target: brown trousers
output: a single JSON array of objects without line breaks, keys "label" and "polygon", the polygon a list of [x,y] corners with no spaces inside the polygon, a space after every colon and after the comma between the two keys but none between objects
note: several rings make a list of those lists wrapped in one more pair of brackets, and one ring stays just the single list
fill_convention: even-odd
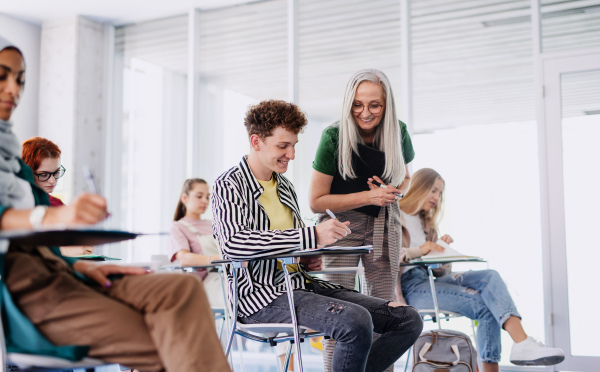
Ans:
[{"label": "brown trousers", "polygon": [[6,257],[6,283],[15,301],[24,313],[50,341],[57,345],[90,345],[89,356],[111,363],[117,363],[143,371],[208,371],[213,372],[230,371],[215,329],[213,316],[200,280],[193,275],[171,274],[152,274],[137,276],[128,276],[114,280],[112,286],[108,289],[87,285],[76,278],[71,268],[45,247],[11,247]]}]

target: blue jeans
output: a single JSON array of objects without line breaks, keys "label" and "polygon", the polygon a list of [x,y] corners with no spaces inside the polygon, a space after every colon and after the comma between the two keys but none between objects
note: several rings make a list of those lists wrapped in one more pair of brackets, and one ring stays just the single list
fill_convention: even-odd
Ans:
[{"label": "blue jeans", "polygon": [[[502,326],[509,317],[514,315],[521,318],[504,282],[498,273],[493,270],[477,270],[460,273],[454,273],[436,278],[435,282],[438,304],[440,309],[456,312],[471,319],[475,319],[480,323],[477,329],[477,346],[481,360],[488,363],[499,363],[501,355],[501,341],[500,334]],[[417,308],[430,309],[434,308],[427,271],[422,267],[416,267],[402,274],[401,281],[403,294],[408,304]]]},{"label": "blue jeans", "polygon": [[[313,283],[307,283],[307,290],[294,290],[295,308],[299,325],[325,333],[337,341],[333,357],[333,371],[347,372],[354,371],[360,372],[364,371],[377,372],[383,371],[401,357],[416,340],[422,331],[423,323],[418,313],[412,306],[390,307],[387,301],[346,289],[325,289]],[[240,322],[248,324],[267,323],[290,323],[291,319],[287,295],[282,295],[250,317],[240,318]],[[382,334],[377,340],[372,341],[373,332]]]}]

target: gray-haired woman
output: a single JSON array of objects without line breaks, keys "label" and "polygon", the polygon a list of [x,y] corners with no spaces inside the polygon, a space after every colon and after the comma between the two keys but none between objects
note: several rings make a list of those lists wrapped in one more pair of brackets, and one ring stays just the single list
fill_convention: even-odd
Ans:
[{"label": "gray-haired woman", "polygon": [[[365,294],[393,301],[395,284],[399,269],[401,240],[401,229],[397,199],[409,187],[410,177],[407,165],[414,159],[414,151],[405,124],[397,119],[393,94],[389,80],[383,72],[375,69],[366,69],[354,74],[346,87],[341,120],[324,130],[314,161],[309,200],[312,211],[319,214],[319,222],[330,218],[325,209],[333,211],[341,220],[350,221],[351,234],[334,243],[341,246],[373,245],[373,253],[360,256],[325,256],[323,260],[324,268],[355,266],[361,261],[365,269]],[[348,275],[328,275],[327,279],[353,289],[355,285],[354,278]],[[331,370],[330,362],[333,345],[331,341],[324,341],[324,352],[326,371]],[[373,180],[388,187],[377,187]]]}]

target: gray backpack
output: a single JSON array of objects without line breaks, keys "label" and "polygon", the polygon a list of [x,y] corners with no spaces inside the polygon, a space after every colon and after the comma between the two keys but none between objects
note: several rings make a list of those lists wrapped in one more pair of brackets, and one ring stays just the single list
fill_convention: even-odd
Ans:
[{"label": "gray backpack", "polygon": [[465,334],[461,332],[450,330],[438,330],[423,332],[413,346],[413,372],[477,372],[477,353],[471,342],[470,338]]}]

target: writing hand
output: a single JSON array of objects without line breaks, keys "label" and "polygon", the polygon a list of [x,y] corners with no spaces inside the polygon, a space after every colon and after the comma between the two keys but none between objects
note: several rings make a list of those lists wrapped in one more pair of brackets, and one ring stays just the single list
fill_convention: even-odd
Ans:
[{"label": "writing hand", "polygon": [[324,246],[332,244],[336,242],[340,239],[351,233],[351,231],[348,227],[351,222],[347,221],[342,223],[336,219],[330,219],[316,226],[317,242],[318,246]]},{"label": "writing hand", "polygon": [[43,225],[65,224],[66,225],[89,225],[98,223],[104,220],[107,215],[107,206],[106,201],[102,196],[94,194],[84,193],[75,198],[68,206],[52,207],[48,208],[46,215],[43,221]]}]

